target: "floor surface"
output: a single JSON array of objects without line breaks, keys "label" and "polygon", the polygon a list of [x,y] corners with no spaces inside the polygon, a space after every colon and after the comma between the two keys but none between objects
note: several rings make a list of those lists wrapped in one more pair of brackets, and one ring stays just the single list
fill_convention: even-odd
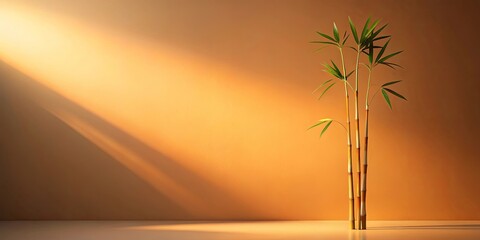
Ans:
[{"label": "floor surface", "polygon": [[349,230],[345,221],[270,221],[248,222],[190,222],[128,221],[2,221],[0,225],[0,239],[5,240],[21,239],[26,240],[34,239],[38,240],[77,239],[87,239],[91,240],[100,239],[116,239],[123,240],[130,239],[141,240],[145,239],[170,240],[190,239],[195,240],[231,240],[240,239],[244,240],[259,239],[263,240],[272,239],[307,240],[323,239],[334,240],[377,240],[400,239],[431,240],[453,239],[460,240],[471,240],[480,239],[480,221],[370,221],[368,231],[353,231]]}]

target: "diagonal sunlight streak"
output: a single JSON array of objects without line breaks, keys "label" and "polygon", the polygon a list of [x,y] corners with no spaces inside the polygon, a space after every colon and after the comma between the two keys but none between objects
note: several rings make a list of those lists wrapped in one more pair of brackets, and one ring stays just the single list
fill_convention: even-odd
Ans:
[{"label": "diagonal sunlight streak", "polygon": [[[117,128],[98,116],[92,113],[20,72],[0,62],[0,72],[6,73],[10,82],[6,86],[10,91],[14,91],[18,96],[27,98],[30,104],[37,106],[62,122],[71,129],[110,156],[140,179],[143,180],[169,200],[184,211],[189,219],[204,219],[208,217],[218,217],[225,209],[217,205],[218,199],[229,202],[237,208],[246,210],[243,205],[225,195],[215,184],[210,182],[171,158],[152,148],[140,140]],[[102,170],[107,170],[105,177],[109,178],[107,169]],[[96,159],[84,159],[88,162]]]},{"label": "diagonal sunlight streak", "polygon": [[200,200],[183,186],[178,183],[167,176],[152,164],[146,161],[140,156],[133,151],[129,150],[128,147],[123,145],[114,139],[103,133],[101,129],[97,129],[93,126],[73,115],[61,110],[50,108],[48,106],[44,106],[45,109],[90,141],[117,160],[126,167],[138,176],[153,186],[157,190],[163,193],[171,200],[179,204],[190,213],[197,213],[201,210],[205,209],[205,207]]},{"label": "diagonal sunlight streak", "polygon": [[[115,125],[122,126],[125,131],[133,130],[131,126],[120,121],[121,116],[115,117],[109,109],[115,109],[118,102],[113,102],[109,99],[102,99],[112,105],[106,105],[98,104],[99,90],[104,87],[126,92],[132,90],[130,85],[121,90],[122,81],[113,84],[107,79],[121,79],[125,81],[130,80],[116,74],[122,74],[121,70],[115,69],[109,72],[101,71],[105,64],[119,64],[109,54],[97,55],[100,60],[96,60],[81,54],[90,54],[90,48],[101,51],[108,47],[108,43],[103,40],[86,40],[92,45],[82,45],[79,52],[69,53],[72,49],[68,45],[77,42],[85,33],[72,33],[70,28],[59,28],[52,24],[46,23],[39,26],[29,26],[34,22],[43,22],[28,15],[17,15],[22,11],[0,12],[1,23],[10,23],[2,28],[10,30],[1,35],[4,46],[12,45],[2,49],[7,51],[18,50],[17,52],[1,52],[6,61],[10,57],[22,56],[26,58],[9,63],[17,67],[41,80],[40,83],[50,88],[64,97],[70,99],[100,116],[105,117]],[[179,184],[179,176],[173,178],[167,175],[178,174],[178,171],[166,174],[160,167],[148,162],[135,152],[102,132],[71,114],[52,107],[50,103],[44,103],[39,99],[35,99],[44,108],[102,149],[142,179],[180,205],[195,217],[217,217],[224,209],[226,203],[218,204],[218,199],[214,201],[207,198],[217,198],[219,194],[208,190],[198,182],[187,186],[185,182]],[[57,59],[62,60],[70,56],[89,60],[85,65],[91,64],[85,71],[68,71],[73,67],[53,60]],[[41,62],[46,64],[35,70],[35,66],[42,65],[34,63],[38,57],[49,56],[49,61]],[[130,112],[122,112],[131,115],[136,109],[143,110],[135,106],[122,106]],[[115,96],[115,91],[110,91],[106,94],[114,99],[121,101],[125,96]],[[52,52],[60,46],[66,52]],[[69,39],[76,37],[73,43],[65,39],[65,32]],[[151,68],[147,60],[142,60],[146,68]],[[146,120],[150,119],[147,115],[141,122],[143,127]],[[21,54],[31,54],[37,53],[31,58]],[[93,82],[88,75],[99,81]],[[31,38],[30,35],[37,35],[39,38]],[[226,201],[231,197],[221,196]],[[81,67],[72,66],[77,70],[81,70]],[[17,48],[18,45],[31,48]],[[131,104],[124,99],[123,104]],[[39,46],[38,41],[46,43]],[[149,81],[155,80],[147,76]],[[242,209],[239,205],[235,204],[237,208]],[[10,24],[16,21],[16,25]],[[197,189],[187,189],[192,187]],[[228,200],[230,204],[234,203]]]},{"label": "diagonal sunlight streak", "polygon": [[[313,216],[309,204],[319,204],[309,193],[310,183],[304,179],[306,175],[318,178],[318,171],[308,164],[318,159],[320,153],[311,150],[318,146],[314,136],[306,140],[305,128],[311,123],[315,113],[304,110],[303,106],[315,103],[308,94],[292,89],[278,89],[262,81],[265,77],[256,76],[237,71],[224,65],[191,55],[187,52],[154,42],[123,35],[114,31],[86,25],[68,18],[47,12],[12,4],[0,8],[0,57],[7,63],[68,99],[172,158],[216,185],[228,195],[255,211],[255,215],[270,218],[287,218],[298,215],[298,202],[311,201],[302,208]],[[171,198],[189,200],[187,190],[176,187],[175,183],[167,179],[138,157],[96,130],[67,114],[51,110],[54,114],[107,152],[157,189],[165,191],[166,184]],[[209,208],[218,208],[219,214],[225,214],[225,209],[229,209],[232,217],[244,217],[249,215],[226,198],[212,201]],[[322,154],[338,160],[337,150]],[[336,142],[330,141],[323,144],[326,149],[338,146]],[[303,159],[305,164],[296,164],[294,159]],[[205,203],[212,196],[200,196]],[[331,133],[343,134],[340,128]],[[328,179],[328,174],[319,177]]]}]

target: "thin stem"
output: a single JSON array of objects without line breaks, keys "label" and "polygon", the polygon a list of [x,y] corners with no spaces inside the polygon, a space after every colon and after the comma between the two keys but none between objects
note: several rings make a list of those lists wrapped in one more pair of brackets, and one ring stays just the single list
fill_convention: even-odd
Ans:
[{"label": "thin stem", "polygon": [[371,80],[371,72],[372,72],[368,67],[368,76],[367,87],[365,101],[365,105],[367,109],[369,105],[369,95]]},{"label": "thin stem", "polygon": [[[357,171],[357,180],[356,191],[357,205],[357,209],[361,208],[360,207],[361,194],[360,190],[361,172],[360,165],[361,161],[360,156],[360,141],[359,120],[358,99],[358,88],[359,84],[358,83],[359,79],[358,74],[359,76],[359,59],[361,51],[360,49],[360,45],[358,45],[357,48],[356,66],[355,69],[355,119],[356,135],[356,139]],[[358,226],[362,225],[360,223],[360,218],[358,218],[359,222]]]},{"label": "thin stem", "polygon": [[341,57],[343,72],[344,79],[345,97],[346,115],[347,135],[347,162],[348,168],[347,166],[348,176],[348,185],[349,207],[349,220],[351,229],[355,229],[355,210],[354,189],[352,167],[352,149],[351,136],[350,117],[349,98],[347,85],[346,72],[343,52],[342,48],[339,47]]},{"label": "thin stem", "polygon": [[377,89],[377,90],[370,99],[369,102],[370,104],[371,100],[372,102],[374,98],[381,89],[381,87]]},{"label": "thin stem", "polygon": [[370,87],[371,74],[372,72],[369,68],[368,79],[367,88],[365,100],[365,127],[364,148],[363,169],[363,173],[361,185],[361,191],[360,214],[360,224],[359,229],[366,229],[367,224],[366,219],[366,196],[367,190],[366,186],[367,182],[367,178],[368,156],[368,138],[369,116],[369,104],[368,100]]},{"label": "thin stem", "polygon": [[340,121],[334,120],[333,121],[339,124],[347,131],[347,129],[344,124],[343,125]]},{"label": "thin stem", "polygon": [[347,82],[349,81],[344,80],[342,80],[346,82],[345,83],[349,86],[352,91],[354,91],[354,90],[350,83]]}]

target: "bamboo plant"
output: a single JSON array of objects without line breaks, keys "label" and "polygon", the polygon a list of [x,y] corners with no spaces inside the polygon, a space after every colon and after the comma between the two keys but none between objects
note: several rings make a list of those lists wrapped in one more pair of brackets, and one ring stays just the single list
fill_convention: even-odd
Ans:
[{"label": "bamboo plant", "polygon": [[[353,197],[354,193],[353,186],[354,188],[352,166],[352,143],[351,138],[350,115],[349,96],[348,87],[351,87],[346,79],[354,72],[347,74],[345,64],[343,52],[343,48],[349,36],[346,31],[341,40],[339,34],[336,24],[334,22],[333,27],[333,37],[323,33],[317,32],[319,35],[328,40],[329,41],[313,41],[313,43],[318,43],[326,45],[332,45],[337,47],[341,56],[342,68],[342,73],[335,63],[331,61],[332,65],[327,64],[323,64],[325,71],[335,77],[326,81],[313,91],[314,93],[320,89],[324,88],[318,99],[319,99],[330,89],[336,84],[336,82],[332,82],[334,79],[342,82],[344,86],[346,114],[346,127],[338,121],[345,128],[347,135],[347,161],[348,183],[349,205],[349,220],[351,228],[355,229],[355,212],[354,199]],[[332,119],[321,119],[320,121],[309,128],[310,129],[325,124],[325,126],[321,133],[321,136],[327,130],[334,120]]]},{"label": "bamboo plant", "polygon": [[[321,119],[308,129],[323,126],[320,137],[324,134],[333,122],[340,124],[346,130],[347,136],[347,160],[348,182],[349,204],[349,221],[351,229],[366,229],[366,194],[368,158],[368,145],[369,109],[370,103],[380,90],[388,106],[392,108],[389,94],[400,98],[406,100],[402,95],[391,89],[391,85],[398,84],[400,80],[388,82],[380,86],[370,99],[371,78],[373,70],[377,65],[383,65],[394,69],[401,66],[395,63],[386,61],[401,53],[402,51],[392,53],[388,55],[384,55],[387,47],[390,41],[391,36],[379,34],[387,27],[387,24],[376,30],[379,20],[377,20],[370,24],[370,18],[368,18],[359,36],[352,20],[349,18],[350,29],[355,45],[349,47],[356,52],[355,63],[355,69],[347,74],[343,51],[349,37],[346,31],[340,39],[338,28],[334,22],[333,27],[333,37],[323,33],[317,32],[323,40],[311,42],[324,45],[321,49],[328,46],[334,46],[338,48],[340,54],[342,65],[342,71],[340,71],[336,64],[331,60],[331,64],[323,64],[323,70],[335,78],[329,79],[320,85],[314,92],[315,93],[323,89],[318,99],[320,99],[337,83],[333,79],[340,81],[344,84],[346,113],[346,126],[340,122],[330,118]],[[365,97],[365,128],[363,165],[361,165],[360,138],[360,130],[359,101],[358,97],[359,89],[359,65],[365,66],[368,70],[367,85]],[[357,163],[357,177],[355,182],[352,171],[352,143],[351,138],[350,115],[349,90],[354,91],[355,123],[356,157]],[[348,81],[348,77],[355,72],[355,83],[354,88]],[[359,62],[363,53],[368,59],[367,63]],[[382,46],[377,46],[377,42],[387,40]],[[354,185],[356,190],[355,192],[356,202],[354,196]],[[376,55],[375,49],[380,49]],[[357,211],[358,216],[354,215]],[[354,221],[356,217],[358,222]]]}]

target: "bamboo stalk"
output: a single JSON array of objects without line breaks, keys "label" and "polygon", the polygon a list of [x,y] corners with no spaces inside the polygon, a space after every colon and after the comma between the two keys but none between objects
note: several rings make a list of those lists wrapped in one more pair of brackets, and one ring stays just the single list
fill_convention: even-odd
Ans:
[{"label": "bamboo stalk", "polygon": [[368,155],[368,144],[369,110],[369,95],[371,75],[371,70],[369,69],[366,95],[365,106],[365,138],[364,147],[363,170],[363,176],[361,184],[361,192],[360,215],[360,224],[359,229],[367,229],[366,212],[366,196],[367,190],[366,186],[367,182]]},{"label": "bamboo stalk", "polygon": [[[349,221],[351,229],[356,229],[355,222],[355,211],[354,190],[353,176],[352,165],[352,152],[351,131],[350,116],[349,97],[347,85],[347,80],[344,78],[345,97],[347,124],[347,162],[348,182],[349,204]],[[339,48],[341,56],[343,72],[343,75],[346,79],[346,72],[344,60],[343,52],[342,48]]]},{"label": "bamboo stalk", "polygon": [[363,171],[363,176],[361,186],[361,194],[360,213],[360,229],[366,229],[367,225],[366,218],[366,195],[367,169],[368,165],[367,161],[368,149],[368,130],[369,110],[368,105],[366,106],[365,125],[365,135],[364,139],[365,139],[364,146],[364,150]]},{"label": "bamboo stalk", "polygon": [[[361,173],[361,168],[360,163],[361,165],[360,152],[360,142],[359,121],[358,99],[358,79],[359,59],[361,51],[359,45],[357,48],[357,54],[355,72],[355,116],[356,138],[356,145],[357,167],[357,172],[356,199],[357,205],[356,207],[358,211],[360,209],[361,193],[360,189]],[[361,219],[359,215],[358,219],[358,223],[359,229],[361,224]],[[360,211],[357,212],[360,213]]]}]

